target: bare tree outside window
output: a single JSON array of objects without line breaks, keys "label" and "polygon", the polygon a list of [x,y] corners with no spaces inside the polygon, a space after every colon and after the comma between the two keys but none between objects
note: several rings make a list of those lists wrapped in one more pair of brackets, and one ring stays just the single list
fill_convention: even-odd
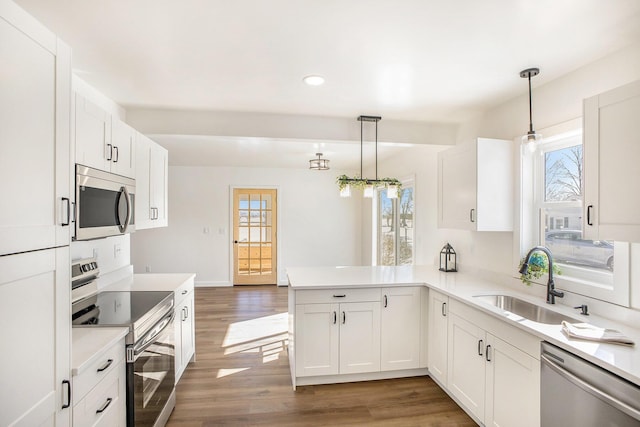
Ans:
[{"label": "bare tree outside window", "polygon": [[583,172],[583,155],[582,144],[570,147],[545,153],[545,201],[575,201],[582,200]]}]

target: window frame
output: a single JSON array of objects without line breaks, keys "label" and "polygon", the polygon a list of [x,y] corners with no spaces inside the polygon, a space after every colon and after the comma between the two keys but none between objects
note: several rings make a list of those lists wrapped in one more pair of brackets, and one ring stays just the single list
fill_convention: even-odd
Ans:
[{"label": "window frame", "polygon": [[[520,260],[531,247],[539,245],[544,241],[544,206],[550,203],[544,201],[545,182],[543,153],[575,145],[576,136],[582,141],[582,120],[577,119],[540,131],[546,137],[536,152],[532,154],[516,140],[521,150],[514,150],[517,156],[516,163],[520,165],[519,172],[520,185],[518,191],[519,209],[517,213],[519,228],[514,237],[514,255],[515,271],[517,271]],[[626,307],[630,307],[630,244],[626,242],[614,242],[615,267],[608,284],[598,280],[609,273],[599,273],[593,269],[572,265],[562,264],[563,275],[554,276],[555,286],[562,290]],[[583,207],[581,202],[562,202],[566,206],[573,205]],[[546,286],[546,275],[534,282]],[[589,171],[583,170],[583,179]]]},{"label": "window frame", "polygon": [[[413,239],[411,257],[411,262],[408,264],[399,264],[399,246],[400,233],[399,235],[400,225],[399,202],[401,200],[400,193],[396,199],[390,199],[392,203],[393,220],[394,222],[393,226],[396,231],[394,243],[394,257],[395,263],[392,265],[414,265],[416,257],[415,251],[416,247],[415,242],[416,230],[415,226],[416,194],[415,178],[413,176],[400,179],[403,189],[408,188],[413,188]],[[381,200],[380,202],[381,193],[387,189],[376,189],[374,197],[373,210],[373,236],[372,241],[374,244],[374,250],[372,254],[372,265],[386,265],[381,263],[381,251],[383,247],[381,228],[382,215],[381,212]]]}]

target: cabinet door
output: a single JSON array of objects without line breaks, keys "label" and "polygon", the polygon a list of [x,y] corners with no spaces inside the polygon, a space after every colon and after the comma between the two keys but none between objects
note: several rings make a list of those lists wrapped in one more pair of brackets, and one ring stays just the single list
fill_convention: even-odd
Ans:
[{"label": "cabinet door", "polygon": [[640,154],[640,146],[637,142],[637,122],[640,115],[640,80],[584,101],[584,169],[585,173],[584,224],[584,238],[591,240],[614,240],[634,242],[640,242],[640,194],[636,191],[630,191],[630,186],[640,181],[640,169],[637,164]]},{"label": "cabinet door", "polygon": [[194,293],[192,290],[184,299],[181,305],[184,313],[181,322],[182,333],[181,338],[182,350],[181,348],[182,358],[182,370],[185,369],[194,353],[195,347],[195,342],[194,329],[195,323],[194,300]]},{"label": "cabinet door", "polygon": [[110,114],[95,104],[78,94],[75,94],[75,131],[76,163],[106,171],[110,171],[113,152],[111,142],[111,118]]},{"label": "cabinet door", "polygon": [[150,183],[150,169],[151,147],[153,143],[150,139],[138,132],[136,140],[136,154],[135,159],[136,163],[135,176],[136,182],[135,205],[135,214],[136,230],[151,228],[153,227],[150,199],[150,194],[151,190]]},{"label": "cabinet door", "polygon": [[476,230],[476,143],[461,145],[438,153],[438,228],[451,228],[469,230]]},{"label": "cabinet door", "polygon": [[[65,247],[0,257],[0,325],[0,341],[6,345],[0,355],[0,376],[2,383],[0,390],[0,425],[11,425],[19,420],[19,425],[70,425],[70,408],[62,409],[63,404],[71,403],[67,390],[61,381],[70,380],[70,305],[69,248]],[[29,315],[24,314],[28,307]]]},{"label": "cabinet door", "polygon": [[371,372],[380,371],[380,302],[356,302],[352,303],[343,303],[339,305],[340,313],[339,317],[340,327],[339,344],[340,354],[340,374]]},{"label": "cabinet door", "polygon": [[458,400],[464,406],[482,421],[484,420],[485,400],[485,352],[486,344],[485,331],[477,326],[452,312],[449,317],[448,389]]},{"label": "cabinet door", "polygon": [[339,334],[339,326],[338,322],[339,304],[303,304],[295,306],[295,328],[296,376],[333,375],[339,372],[338,356]]},{"label": "cabinet door", "polygon": [[430,289],[429,292],[429,318],[428,327],[429,331],[428,336],[428,367],[430,376],[440,382],[443,386],[447,386],[448,322],[448,297]]},{"label": "cabinet door", "polygon": [[[36,23],[14,4],[8,3],[0,12],[0,63],[4,64],[0,83],[0,193],[2,197],[2,208],[0,212],[0,255],[8,254],[69,244],[70,235],[68,223],[70,211],[70,151],[69,126],[70,50],[60,43],[61,56],[57,56],[57,42],[55,37]],[[33,31],[26,33],[18,29],[24,21],[28,21],[26,27]]]},{"label": "cabinet door", "polygon": [[390,288],[382,289],[383,299],[381,313],[381,371],[418,368],[420,361],[420,322],[421,310],[420,287],[402,287],[400,288]]},{"label": "cabinet door", "polygon": [[507,426],[540,427],[540,365],[538,360],[504,341],[487,333],[487,343],[490,347],[488,361],[486,365],[486,402],[485,425],[494,427]]},{"label": "cabinet door", "polygon": [[168,220],[167,204],[168,164],[168,151],[152,141],[150,155],[150,206],[155,210],[152,217],[154,227],[160,227],[167,226]]},{"label": "cabinet door", "polygon": [[136,130],[125,123],[115,118],[112,121],[112,127],[111,142],[113,152],[111,158],[111,172],[120,175],[135,179],[135,154]]}]

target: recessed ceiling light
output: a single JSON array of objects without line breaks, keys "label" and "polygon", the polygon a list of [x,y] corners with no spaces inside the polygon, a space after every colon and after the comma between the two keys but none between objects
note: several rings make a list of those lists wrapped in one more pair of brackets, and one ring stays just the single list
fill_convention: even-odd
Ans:
[{"label": "recessed ceiling light", "polygon": [[325,80],[323,76],[317,75],[308,75],[303,78],[304,83],[311,86],[318,86],[323,84]]}]

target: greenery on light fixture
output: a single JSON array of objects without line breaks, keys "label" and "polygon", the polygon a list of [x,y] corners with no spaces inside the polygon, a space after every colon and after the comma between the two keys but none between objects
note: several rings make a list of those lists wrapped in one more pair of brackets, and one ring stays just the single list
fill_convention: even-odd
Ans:
[{"label": "greenery on light fixture", "polygon": [[377,188],[380,187],[387,188],[390,186],[397,186],[399,191],[402,185],[400,181],[394,178],[384,178],[375,180],[364,178],[358,176],[351,178],[344,174],[337,177],[336,181],[339,187],[339,190],[343,190],[345,188],[349,185],[353,188],[360,189],[364,189],[367,185],[372,185]]},{"label": "greenery on light fixture", "polygon": [[[523,283],[529,286],[531,285],[532,280],[540,278],[543,274],[548,273],[549,269],[548,259],[545,254],[541,253],[533,253],[530,257],[529,261],[528,266],[527,274],[523,274],[519,277]],[[553,274],[561,275],[562,273],[561,269],[554,263],[553,270]],[[520,261],[520,268],[524,263],[524,257]]]}]

